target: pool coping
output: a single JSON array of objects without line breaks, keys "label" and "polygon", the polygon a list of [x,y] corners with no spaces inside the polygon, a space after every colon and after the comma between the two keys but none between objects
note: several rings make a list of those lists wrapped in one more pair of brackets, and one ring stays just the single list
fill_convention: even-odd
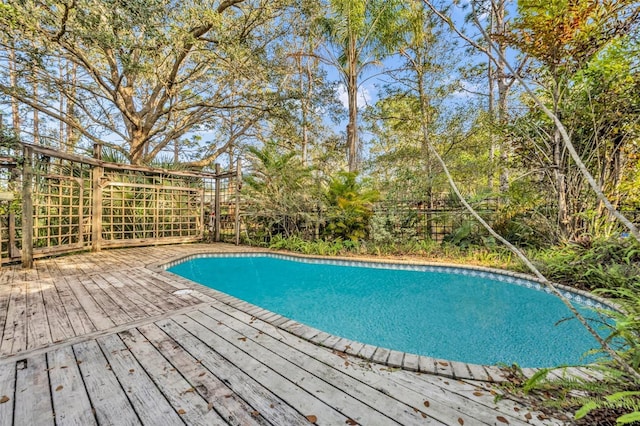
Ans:
[{"label": "pool coping", "polygon": [[[285,259],[310,260],[350,266],[363,265],[385,267],[392,265],[413,266],[423,268],[434,268],[442,270],[452,269],[503,276],[513,280],[521,280],[536,283],[543,288],[538,290],[551,293],[537,277],[517,272],[479,266],[400,259],[382,259],[367,257],[352,257],[320,256],[253,248],[250,250],[222,252],[208,251],[178,256],[172,260],[149,264],[145,267],[155,272],[175,278],[180,277],[194,289],[212,294],[219,301],[275,327],[286,331],[302,339],[334,351],[384,365],[392,369],[397,368],[410,371],[441,376],[456,379],[468,379],[496,383],[508,381],[513,372],[506,366],[474,364],[419,355],[371,345],[336,336],[260,307],[215,289],[210,288],[181,276],[172,273],[166,270],[179,263],[199,258],[262,255]],[[549,377],[572,377],[588,380],[599,380],[602,376],[588,365],[541,368],[520,368],[521,373],[528,379],[541,370],[549,370]],[[603,307],[615,310],[619,309],[614,303],[591,293],[560,284],[554,284],[566,297],[568,293],[594,302]]]}]

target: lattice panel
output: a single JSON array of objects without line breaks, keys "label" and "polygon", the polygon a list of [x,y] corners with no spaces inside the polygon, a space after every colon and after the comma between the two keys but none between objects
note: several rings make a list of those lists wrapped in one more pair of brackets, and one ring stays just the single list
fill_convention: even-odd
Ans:
[{"label": "lattice panel", "polygon": [[235,240],[236,230],[236,210],[237,206],[236,193],[237,180],[231,176],[230,178],[222,180],[217,180],[220,187],[220,240],[228,242],[232,242]]},{"label": "lattice panel", "polygon": [[85,235],[89,232],[87,219],[90,213],[88,201],[90,197],[89,187],[84,184],[90,173],[89,167],[83,164],[60,159],[52,159],[48,157],[35,157],[34,162],[34,179],[33,190],[34,224],[33,234],[34,240],[34,252],[64,249],[71,247],[82,248],[86,242]]},{"label": "lattice panel", "polygon": [[[207,208],[215,204],[216,185],[225,185],[220,216],[235,217],[231,204],[232,196],[229,192],[236,186],[227,182],[234,173],[207,172],[170,171],[135,165],[119,165],[102,161],[99,145],[94,147],[94,159],[57,151],[49,147],[23,143],[15,153],[5,153],[0,146],[0,193],[5,194],[0,196],[0,252],[3,263],[22,259],[24,265],[31,267],[34,258],[90,248],[95,249],[153,244],[165,244],[202,241],[206,227],[205,216],[216,217]],[[225,234],[233,232],[233,228],[225,228]]]},{"label": "lattice panel", "polygon": [[109,178],[115,180],[103,186],[102,199],[102,237],[105,241],[122,240],[139,240],[161,238],[197,238],[202,236],[202,190],[198,179],[179,179],[161,176],[145,176],[137,174],[123,175],[108,174]]}]

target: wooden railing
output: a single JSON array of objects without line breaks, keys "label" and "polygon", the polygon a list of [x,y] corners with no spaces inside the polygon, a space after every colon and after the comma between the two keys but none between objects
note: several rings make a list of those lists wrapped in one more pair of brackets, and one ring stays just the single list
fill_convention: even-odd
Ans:
[{"label": "wooden railing", "polygon": [[[206,240],[221,241],[221,221],[209,219],[222,217],[222,205],[228,209],[228,200],[240,201],[235,194],[238,188],[240,168],[222,173],[218,165],[214,173],[191,171],[169,170],[102,161],[101,146],[95,145],[93,158],[62,152],[43,146],[21,143],[14,155],[4,162],[0,161],[0,169],[4,167],[5,182],[0,190],[0,206],[3,212],[0,224],[2,262],[14,262],[20,259],[24,267],[31,267],[35,258],[88,249],[95,251],[105,248],[193,242]],[[239,241],[237,221],[232,240]],[[228,232],[223,236],[229,241]]]}]

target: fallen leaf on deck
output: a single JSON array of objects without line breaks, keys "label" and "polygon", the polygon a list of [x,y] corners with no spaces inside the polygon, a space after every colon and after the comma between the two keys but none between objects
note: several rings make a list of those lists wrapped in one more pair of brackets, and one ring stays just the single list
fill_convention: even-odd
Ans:
[{"label": "fallen leaf on deck", "polygon": [[459,418],[457,419],[459,424],[462,425],[464,425],[464,420],[461,418]]},{"label": "fallen leaf on deck", "polygon": [[505,418],[501,416],[497,416],[497,420],[501,422],[502,423],[509,424],[509,421]]},{"label": "fallen leaf on deck", "polygon": [[429,401],[425,400],[424,402],[424,406],[428,408],[430,405]]},{"label": "fallen leaf on deck", "polygon": [[347,421],[345,423],[352,426],[354,425],[358,425],[358,424],[355,420],[351,419],[347,419]]},{"label": "fallen leaf on deck", "polygon": [[260,415],[260,413],[258,411],[254,411],[250,414],[255,417],[261,416]]},{"label": "fallen leaf on deck", "polygon": [[4,395],[0,398],[0,403],[5,403],[9,401],[11,399],[8,396]]},{"label": "fallen leaf on deck", "polygon": [[317,417],[314,415],[310,415],[306,416],[306,419],[311,423],[316,423],[317,421]]},{"label": "fallen leaf on deck", "polygon": [[524,415],[525,419],[530,420],[532,419],[532,417],[531,413],[527,413]]},{"label": "fallen leaf on deck", "polygon": [[184,409],[180,409],[176,412],[178,412],[178,414],[182,415],[186,414],[186,411]]},{"label": "fallen leaf on deck", "polygon": [[473,392],[473,395],[478,396],[482,396],[484,395],[483,392],[475,391],[477,392]]},{"label": "fallen leaf on deck", "polygon": [[245,341],[246,343],[247,339],[246,337],[240,337],[242,338],[238,338],[238,340]]},{"label": "fallen leaf on deck", "polygon": [[63,389],[63,385],[60,385],[56,387],[55,391],[59,391]]}]

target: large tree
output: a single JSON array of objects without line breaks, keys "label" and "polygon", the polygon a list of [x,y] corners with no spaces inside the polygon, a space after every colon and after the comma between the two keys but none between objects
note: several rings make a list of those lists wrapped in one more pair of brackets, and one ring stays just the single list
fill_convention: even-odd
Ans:
[{"label": "large tree", "polygon": [[[635,1],[627,0],[613,3],[603,0],[592,2],[570,1],[548,2],[540,0],[519,1],[517,18],[512,21],[510,32],[503,35],[508,42],[537,61],[538,67],[533,75],[542,84],[541,99],[546,100],[548,110],[566,125],[571,122],[571,115],[567,114],[567,99],[586,86],[576,84],[576,77],[593,60],[610,45],[637,27],[640,12]],[[562,236],[574,237],[577,230],[575,214],[580,211],[571,200],[576,196],[568,179],[571,175],[581,179],[582,172],[572,173],[573,167],[561,129],[556,123],[550,121],[547,131],[549,136],[547,156],[551,159],[550,167],[553,172],[553,180],[556,197],[557,220]],[[591,153],[584,151],[578,154],[587,160]]]},{"label": "large tree", "polygon": [[358,170],[358,152],[359,146],[358,123],[358,91],[360,87],[363,72],[370,66],[378,63],[391,53],[399,41],[398,20],[401,2],[394,0],[329,0],[326,6],[328,10],[327,16],[319,21],[329,45],[327,52],[328,59],[337,69],[347,94],[348,101],[347,156],[349,172]]},{"label": "large tree", "polygon": [[[4,4],[0,25],[17,52],[19,71],[31,73],[32,79],[39,82],[40,94],[31,87],[10,85],[8,79],[0,78],[0,92],[68,126],[89,142],[110,143],[125,153],[132,163],[148,163],[161,151],[190,133],[219,123],[221,112],[233,109],[242,111],[237,130],[240,134],[261,118],[277,96],[277,88],[266,84],[264,58],[269,55],[269,46],[279,35],[278,25],[273,25],[283,10],[277,2],[264,0],[187,1],[178,3],[167,0],[79,0],[71,2],[56,0],[10,1]],[[72,80],[58,71],[60,60],[74,68],[77,74]],[[211,160],[224,151],[218,144],[198,166]],[[74,108],[61,108],[60,95]],[[233,143],[240,135],[233,132],[225,142]],[[56,96],[41,96],[45,92]]]}]

